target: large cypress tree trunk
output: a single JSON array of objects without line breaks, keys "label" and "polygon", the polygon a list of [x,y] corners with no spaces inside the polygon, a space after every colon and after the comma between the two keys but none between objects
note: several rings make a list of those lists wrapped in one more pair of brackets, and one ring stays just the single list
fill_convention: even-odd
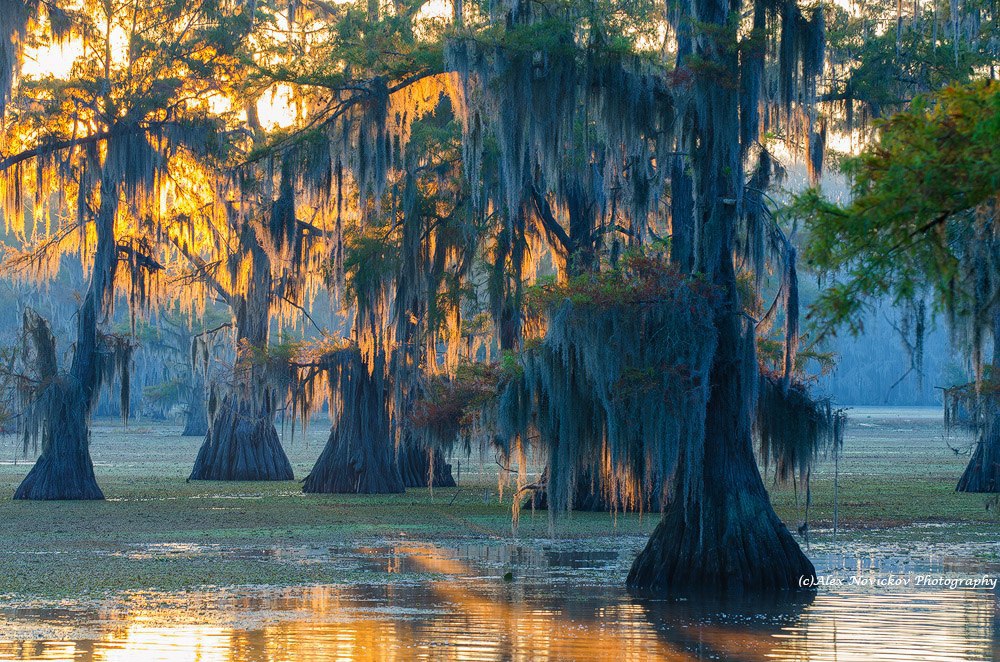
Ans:
[{"label": "large cypress tree trunk", "polygon": [[991,407],[972,456],[956,488],[959,492],[982,493],[995,493],[1000,492],[1000,417],[995,402]]},{"label": "large cypress tree trunk", "polygon": [[294,480],[293,470],[280,442],[273,420],[273,414],[269,406],[262,407],[257,400],[243,397],[236,393],[231,393],[225,396],[213,415],[205,441],[201,447],[191,474],[190,480],[251,481],[276,480]]},{"label": "large cypress tree trunk", "polygon": [[404,483],[398,462],[390,418],[384,358],[378,353],[371,369],[364,362],[359,351],[351,349],[340,352],[334,357],[330,380],[331,396],[331,412],[336,419],[325,447],[309,475],[304,482],[303,491],[307,493],[354,493],[375,494],[400,493],[404,491]]},{"label": "large cypress tree trunk", "polygon": [[687,486],[680,482],[676,485],[663,517],[644,549],[635,560],[628,576],[628,585],[632,588],[662,592],[670,590],[716,590],[724,592],[791,590],[802,588],[802,579],[811,580],[815,575],[814,568],[772,508],[753,454],[749,403],[756,366],[747,365],[746,346],[753,342],[752,329],[742,334],[731,310],[719,314],[719,343],[710,378],[711,394],[706,414],[705,446],[699,503],[686,509],[683,499]]},{"label": "large cypress tree trunk", "polygon": [[86,400],[75,379],[70,376],[61,376],[57,374],[55,340],[46,321],[31,311],[25,311],[25,327],[38,360],[38,374],[40,381],[48,383],[35,397],[29,416],[36,419],[28,424],[41,429],[42,451],[34,466],[15,492],[14,499],[50,500],[55,499],[104,499],[103,494],[97,485],[89,452],[89,436]]},{"label": "large cypress tree trunk", "polygon": [[[628,581],[630,588],[662,592],[670,590],[720,590],[731,593],[746,590],[796,589],[815,576],[814,569],[771,506],[752,451],[752,424],[757,374],[753,327],[744,322],[733,261],[733,250],[744,185],[740,142],[739,86],[731,81],[720,82],[716,72],[725,72],[737,82],[740,68],[734,33],[729,29],[731,12],[740,10],[728,0],[694,0],[694,21],[713,26],[695,32],[693,52],[701,64],[694,76],[687,142],[694,177],[696,250],[692,269],[707,276],[725,298],[714,319],[719,340],[711,369],[700,485],[691,486],[678,479],[662,519],[630,570]],[[701,495],[692,503],[684,496]]]},{"label": "large cypress tree trunk", "polygon": [[262,385],[256,380],[251,380],[246,390],[238,388],[225,395],[210,416],[209,428],[194,465],[189,480],[258,481],[294,480],[292,467],[283,448],[274,423],[274,412],[272,404],[276,397],[266,385]]},{"label": "large cypress tree trunk", "polygon": [[[118,207],[119,189],[111,175],[118,169],[105,162],[101,185],[101,199],[96,221],[96,247],[88,290],[78,314],[77,335],[72,363],[68,374],[57,376],[54,341],[43,350],[39,347],[51,343],[39,337],[34,339],[37,353],[48,352],[51,357],[46,368],[40,371],[50,382],[44,390],[36,395],[31,416],[38,422],[30,424],[41,430],[41,452],[35,464],[14,494],[15,499],[38,500],[60,500],[103,499],[104,495],[97,484],[89,451],[89,426],[91,413],[97,401],[103,377],[107,371],[101,361],[112,360],[101,352],[98,324],[111,310],[117,258],[117,245],[114,233],[114,222]],[[44,333],[52,337],[47,325],[43,321]],[[127,399],[123,397],[123,406],[127,408]]]},{"label": "large cypress tree trunk", "polygon": [[1000,305],[994,315],[993,328],[993,356],[990,379],[987,385],[988,392],[981,394],[981,420],[977,421],[979,428],[978,433],[979,437],[973,454],[956,488],[959,492],[982,493],[1000,493]]},{"label": "large cypress tree trunk", "polygon": [[256,364],[255,352],[266,352],[269,342],[272,283],[269,258],[257,239],[252,228],[245,228],[241,244],[253,254],[254,262],[246,296],[234,298],[237,335],[237,386],[226,394],[215,411],[210,411],[209,429],[190,476],[190,480],[294,480],[292,468],[282,447],[274,422],[274,405],[278,396],[267,382],[266,367]]},{"label": "large cypress tree trunk", "polygon": [[105,497],[97,483],[89,450],[89,423],[79,390],[63,384],[59,391],[61,396],[54,399],[48,413],[57,424],[53,426],[52,437],[28,474],[16,490],[13,498],[27,500],[99,500]]}]

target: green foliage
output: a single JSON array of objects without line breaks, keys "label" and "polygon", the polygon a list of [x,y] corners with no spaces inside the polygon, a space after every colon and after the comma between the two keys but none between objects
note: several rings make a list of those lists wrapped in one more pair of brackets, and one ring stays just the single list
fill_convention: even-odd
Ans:
[{"label": "green foliage", "polygon": [[358,299],[363,299],[374,292],[380,291],[382,285],[390,276],[398,271],[400,266],[398,237],[394,235],[385,236],[356,236],[349,241],[344,263],[344,269],[347,279],[348,290],[350,295]]},{"label": "green foliage", "polygon": [[[808,342],[804,336],[800,341],[805,346],[799,348],[795,355],[794,374],[799,375],[806,375],[813,361],[821,374],[827,374],[836,366],[837,358],[835,353],[818,350],[816,345]],[[772,333],[768,336],[757,338],[757,357],[763,371],[782,372],[786,345],[785,337],[781,334]]]},{"label": "green foliage", "polygon": [[156,384],[145,386],[142,391],[143,398],[146,403],[163,408],[167,408],[182,401],[187,393],[188,385],[186,381],[175,377],[174,379]]},{"label": "green foliage", "polygon": [[805,220],[810,235],[805,258],[814,269],[834,277],[812,308],[811,317],[823,332],[844,325],[858,333],[867,300],[890,294],[897,302],[914,301],[932,291],[940,307],[955,311],[967,307],[975,296],[963,265],[975,247],[968,241],[985,214],[995,220],[997,195],[1000,190],[1000,86],[994,81],[949,88],[937,95],[918,98],[909,109],[880,124],[879,139],[855,158],[845,161],[844,170],[853,180],[851,203],[842,206],[828,200],[815,189],[798,196],[787,213]]},{"label": "green foliage", "polygon": [[658,303],[669,300],[682,286],[690,288],[698,295],[710,301],[714,296],[714,288],[699,277],[681,273],[675,266],[644,251],[638,250],[627,253],[616,267],[603,271],[583,274],[569,278],[564,284],[553,278],[542,278],[525,290],[525,305],[530,315],[540,315],[547,314],[566,301],[578,305],[604,308],[628,304]]},{"label": "green foliage", "polygon": [[[970,0],[959,5],[945,0],[931,0],[909,8],[904,4],[862,1],[853,5],[851,11],[834,3],[829,6],[827,32],[829,60],[833,74],[827,98],[842,104],[845,111],[842,116],[849,125],[860,119],[862,123],[902,108],[918,94],[938,90],[952,83],[967,83],[979,73],[1000,63],[995,36],[999,19],[996,5],[988,0]],[[951,15],[954,8],[959,10],[959,16]]]}]

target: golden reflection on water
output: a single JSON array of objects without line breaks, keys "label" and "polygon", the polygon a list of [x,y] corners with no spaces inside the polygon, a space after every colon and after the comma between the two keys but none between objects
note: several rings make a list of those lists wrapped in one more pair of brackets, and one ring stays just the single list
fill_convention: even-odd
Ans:
[{"label": "golden reflection on water", "polygon": [[[0,659],[29,660],[260,662],[328,660],[707,660],[980,660],[1000,658],[996,630],[996,598],[988,590],[821,590],[814,599],[798,604],[707,605],[696,601],[643,601],[606,586],[591,587],[531,579],[505,583],[457,557],[452,550],[408,543],[390,551],[360,550],[389,574],[411,573],[420,580],[371,586],[325,586],[234,592],[136,595],[121,609],[0,611]],[[10,641],[29,628],[40,641]]]}]

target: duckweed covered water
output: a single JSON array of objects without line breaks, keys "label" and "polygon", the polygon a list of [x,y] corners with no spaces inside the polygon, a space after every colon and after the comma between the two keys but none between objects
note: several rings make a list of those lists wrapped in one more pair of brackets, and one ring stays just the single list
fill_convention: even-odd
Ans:
[{"label": "duckweed covered water", "polygon": [[[780,601],[720,601],[707,599],[651,599],[629,594],[622,586],[630,564],[656,519],[580,513],[557,529],[561,539],[549,540],[545,514],[524,514],[518,540],[510,539],[509,503],[497,504],[493,477],[464,468],[462,489],[381,497],[301,495],[296,484],[184,483],[197,442],[141,431],[98,426],[94,442],[97,472],[109,498],[105,503],[0,503],[0,660],[224,660],[234,662],[337,659],[382,660],[903,660],[1000,660],[998,593],[989,587],[950,586],[950,582],[1000,577],[1000,522],[984,496],[955,494],[953,484],[968,458],[949,452],[936,410],[856,410],[840,465],[840,533],[832,534],[831,467],[824,464],[815,474],[807,551],[825,582],[811,597]],[[802,503],[789,489],[770,486],[777,510],[791,527],[802,521]],[[299,476],[309,467],[322,439],[289,446]],[[24,463],[0,465],[0,487],[14,487],[28,467]],[[937,585],[917,585],[917,577],[936,578]]]}]

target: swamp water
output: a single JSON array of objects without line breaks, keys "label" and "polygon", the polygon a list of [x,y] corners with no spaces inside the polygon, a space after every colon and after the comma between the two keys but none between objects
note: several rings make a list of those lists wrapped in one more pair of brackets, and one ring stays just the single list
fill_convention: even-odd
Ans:
[{"label": "swamp water", "polygon": [[790,603],[641,599],[621,589],[629,561],[643,540],[637,536],[523,545],[508,543],[467,544],[388,542],[372,548],[321,547],[243,548],[155,545],[126,553],[160,555],[272,556],[276,562],[328,563],[351,578],[351,583],[277,589],[246,587],[178,593],[137,593],[95,603],[0,608],[0,659],[258,661],[341,659],[400,660],[438,659],[463,660],[549,659],[559,660],[702,659],[745,660],[1000,660],[998,595],[993,588],[917,586],[919,577],[958,581],[1000,575],[998,564],[967,563],[962,555],[976,550],[965,544],[955,557],[917,548],[904,554],[887,546],[866,549],[852,543],[811,546],[818,573],[834,585],[820,587],[812,598]]},{"label": "swamp water", "polygon": [[[808,552],[825,584],[810,598],[791,603],[654,600],[631,596],[623,587],[630,562],[645,542],[646,535],[614,535],[550,541],[527,538],[516,542],[484,531],[480,536],[416,542],[399,536],[371,537],[362,546],[347,539],[335,544],[297,541],[214,544],[184,542],[130,545],[127,536],[85,552],[119,568],[239,568],[312,569],[323,585],[211,587],[188,591],[111,591],[94,599],[34,600],[24,595],[0,596],[0,660],[256,661],[371,660],[844,660],[1000,660],[1000,593],[988,587],[917,585],[921,576],[938,582],[1000,577],[1000,525],[948,523],[897,526],[892,512],[913,502],[930,523],[958,508],[982,518],[981,499],[957,499],[951,486],[967,460],[947,450],[937,409],[867,409],[853,410],[840,466],[842,506],[850,501],[861,519],[885,516],[888,522],[844,533],[835,542],[830,531],[814,530]],[[140,476],[186,472],[191,449],[181,448],[174,430],[116,438],[107,433],[97,440],[98,460],[126,468],[133,457],[154,458],[133,470]],[[24,556],[80,554],[76,548],[60,545],[58,535],[41,548],[9,541],[2,553]],[[191,493],[180,511],[195,514],[201,506],[225,516],[232,495]],[[119,487],[133,506],[156,513],[163,495],[151,490],[131,494]],[[919,477],[941,490],[933,498],[912,496]],[[828,498],[814,489],[814,508],[829,507]],[[316,449],[295,447],[305,467]],[[128,516],[127,501],[106,506]],[[49,564],[19,565],[40,573]],[[297,491],[286,496],[293,506],[302,500]],[[268,501],[246,501],[257,510]],[[830,471],[830,463],[823,463],[816,474]],[[245,584],[262,575],[246,574]],[[337,517],[333,509],[318,517]],[[14,518],[24,507],[10,508]]]}]

